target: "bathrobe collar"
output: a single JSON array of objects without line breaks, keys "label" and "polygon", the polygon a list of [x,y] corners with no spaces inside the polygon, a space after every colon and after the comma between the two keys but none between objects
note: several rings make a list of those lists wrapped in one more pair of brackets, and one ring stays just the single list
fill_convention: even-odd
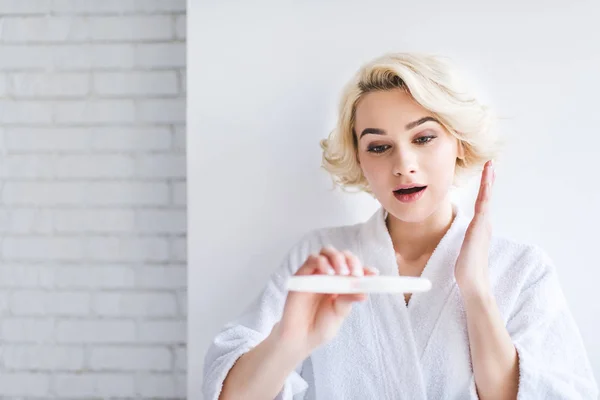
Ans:
[{"label": "bathrobe collar", "polygon": [[[419,355],[423,354],[426,344],[449,297],[456,288],[456,282],[454,276],[454,268],[464,237],[465,232],[470,220],[455,202],[451,204],[456,217],[428,260],[421,276],[431,281],[432,287],[430,291],[421,293],[413,293],[407,306],[403,295],[383,295],[388,300],[397,303],[396,308],[400,314],[407,314],[414,333],[416,349]],[[378,268],[381,275],[398,276],[398,267],[391,237],[386,225],[387,211],[381,206],[365,223],[360,234],[360,251],[365,265]]]}]

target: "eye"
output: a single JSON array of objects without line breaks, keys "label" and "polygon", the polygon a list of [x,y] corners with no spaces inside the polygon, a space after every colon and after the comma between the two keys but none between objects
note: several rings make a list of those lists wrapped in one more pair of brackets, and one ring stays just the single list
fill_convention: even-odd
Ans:
[{"label": "eye", "polygon": [[388,145],[380,145],[378,146],[374,146],[368,147],[367,151],[370,152],[380,154],[378,153],[382,153],[387,150],[390,146]]},{"label": "eye", "polygon": [[437,137],[433,135],[429,135],[427,136],[423,136],[416,139],[415,142],[420,145],[422,145],[430,142]]}]

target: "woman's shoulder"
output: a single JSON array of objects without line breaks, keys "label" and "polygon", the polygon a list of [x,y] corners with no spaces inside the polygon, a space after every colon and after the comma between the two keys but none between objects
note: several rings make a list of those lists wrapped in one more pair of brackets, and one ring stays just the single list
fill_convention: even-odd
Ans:
[{"label": "woman's shoulder", "polygon": [[556,274],[555,268],[553,260],[545,249],[539,245],[534,243],[514,239],[510,237],[498,235],[493,235],[490,245],[489,256],[489,268],[497,277],[509,277],[513,283],[521,282],[524,286],[529,282],[537,281],[544,276]]}]

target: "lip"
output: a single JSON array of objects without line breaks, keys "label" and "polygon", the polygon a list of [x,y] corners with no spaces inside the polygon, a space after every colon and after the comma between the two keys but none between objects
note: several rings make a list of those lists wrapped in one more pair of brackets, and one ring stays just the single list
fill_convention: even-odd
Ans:
[{"label": "lip", "polygon": [[426,187],[418,192],[409,194],[399,194],[394,192],[394,197],[398,200],[403,203],[409,203],[414,202],[421,198],[427,189],[427,187]]},{"label": "lip", "polygon": [[416,187],[423,187],[427,186],[422,184],[416,183],[412,183],[410,184],[406,184],[397,186],[395,189],[392,190],[396,191],[402,189],[408,189]]}]

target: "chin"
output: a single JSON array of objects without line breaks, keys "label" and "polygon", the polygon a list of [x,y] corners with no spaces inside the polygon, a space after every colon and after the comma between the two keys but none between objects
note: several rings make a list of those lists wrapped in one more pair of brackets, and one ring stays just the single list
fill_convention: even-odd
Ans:
[{"label": "chin", "polygon": [[392,195],[385,209],[397,219],[409,223],[419,223],[426,220],[438,209],[442,202],[438,202],[432,201],[431,197],[427,194],[418,200],[412,203],[403,203],[398,200]]},{"label": "chin", "polygon": [[393,215],[397,219],[409,223],[419,223],[424,221],[430,216],[432,212],[423,207],[410,207],[412,206],[394,204],[389,208],[387,208],[388,212]]}]

